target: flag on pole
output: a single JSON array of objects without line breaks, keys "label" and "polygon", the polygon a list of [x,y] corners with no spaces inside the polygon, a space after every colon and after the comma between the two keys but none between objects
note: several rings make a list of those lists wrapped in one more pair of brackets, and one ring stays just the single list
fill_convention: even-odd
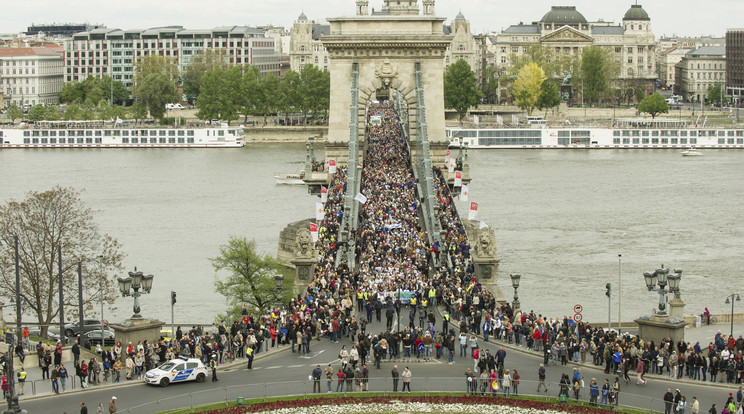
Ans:
[{"label": "flag on pole", "polygon": [[468,216],[468,220],[474,220],[477,218],[478,208],[478,204],[474,202],[471,202]]},{"label": "flag on pole", "polygon": [[354,199],[358,201],[362,204],[365,204],[368,198],[361,193],[358,193],[355,197]]},{"label": "flag on pole", "polygon": [[324,203],[327,201],[327,196],[328,190],[326,187],[322,186],[321,187],[321,202]]},{"label": "flag on pole", "polygon": [[454,169],[456,164],[456,160],[453,158],[449,158],[448,163],[447,161],[448,172],[450,173],[454,172]]},{"label": "flag on pole", "polygon": [[463,184],[461,187],[460,197],[460,201],[468,201],[469,193],[469,188],[467,185]]},{"label": "flag on pole", "polygon": [[333,159],[329,159],[328,164],[329,164],[328,168],[328,172],[331,174],[335,174],[336,172],[336,161]]},{"label": "flag on pole", "polygon": [[324,204],[320,202],[316,202],[316,220],[320,221],[324,219]]},{"label": "flag on pole", "polygon": [[448,149],[446,152],[445,157],[445,162],[448,163],[448,161],[451,155],[451,150]]},{"label": "flag on pole", "polygon": [[313,242],[316,243],[318,240],[318,228],[317,224],[313,223],[309,223],[309,227]]},{"label": "flag on pole", "polygon": [[461,187],[462,185],[462,172],[459,172],[459,171],[455,173],[454,187]]}]

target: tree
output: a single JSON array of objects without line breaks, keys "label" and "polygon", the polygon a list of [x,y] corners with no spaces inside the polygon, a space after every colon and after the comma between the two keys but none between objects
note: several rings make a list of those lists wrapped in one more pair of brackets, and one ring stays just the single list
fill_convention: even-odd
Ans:
[{"label": "tree", "polygon": [[657,92],[653,94],[648,96],[641,101],[638,106],[638,111],[642,113],[646,113],[650,114],[653,118],[660,113],[668,113],[669,107],[664,97]]},{"label": "tree", "polygon": [[499,75],[498,71],[496,67],[492,65],[489,65],[485,68],[483,77],[484,81],[482,88],[482,92],[484,96],[484,103],[489,104],[498,104],[497,99],[498,99]]},{"label": "tree", "polygon": [[179,100],[175,83],[164,74],[160,73],[151,73],[140,82],[136,90],[136,95],[145,105],[152,117],[161,119],[165,112],[165,104]]},{"label": "tree", "polygon": [[135,119],[135,122],[138,123],[143,119],[147,117],[147,109],[144,103],[140,102],[134,102],[132,106],[129,109],[132,118]]},{"label": "tree", "polygon": [[207,71],[212,70],[218,67],[226,70],[230,65],[230,60],[226,49],[220,49],[214,50],[208,49],[203,51],[199,51],[193,56],[189,65],[183,72],[182,77],[184,94],[189,102],[194,103],[200,94],[201,90],[201,83],[202,77]]},{"label": "tree", "polygon": [[63,116],[64,120],[77,120],[81,118],[82,116],[81,110],[79,105],[75,104],[71,104],[69,105],[68,105],[65,111]]},{"label": "tree", "polygon": [[60,115],[58,106],[56,105],[51,105],[46,108],[45,118],[46,120],[55,121],[60,119]]},{"label": "tree", "polygon": [[[255,241],[232,236],[226,245],[221,246],[219,256],[210,259],[215,271],[225,270],[230,274],[222,280],[215,280],[215,287],[218,293],[226,297],[228,302],[233,309],[240,309],[245,304],[249,305],[252,311],[264,312],[279,302],[287,302],[292,295],[292,288],[293,280],[285,266],[277,260],[269,255],[259,254],[256,250]],[[277,290],[275,276],[283,276],[283,285],[281,290]]]},{"label": "tree", "polygon": [[244,117],[244,122],[247,122],[248,115],[257,114],[259,103],[261,96],[259,81],[260,73],[260,69],[254,65],[246,65],[244,68],[240,86],[241,90],[241,113]]},{"label": "tree", "polygon": [[301,93],[305,93],[303,116],[309,112],[313,114],[313,120],[318,114],[327,112],[330,104],[330,74],[319,69],[312,65],[306,65],[300,73],[302,81]]},{"label": "tree", "polygon": [[144,81],[149,75],[156,74],[160,74],[165,76],[169,80],[175,84],[178,79],[179,71],[175,57],[171,57],[156,55],[149,55],[138,58],[136,67],[135,68],[135,81],[138,82]]},{"label": "tree", "polygon": [[521,69],[514,83],[512,91],[515,105],[528,112],[528,115],[532,115],[533,110],[537,105],[542,89],[542,85],[545,79],[544,71],[534,62],[530,62]]},{"label": "tree", "polygon": [[707,102],[715,106],[719,105],[721,103],[722,97],[721,89],[721,85],[717,83],[709,86],[707,90],[706,97]]},{"label": "tree", "polygon": [[11,201],[0,207],[0,235],[3,252],[0,256],[0,289],[9,296],[15,296],[14,235],[18,235],[20,272],[20,298],[30,313],[34,314],[41,327],[41,337],[46,336],[48,325],[59,316],[59,282],[58,249],[61,245],[64,302],[68,317],[76,315],[78,307],[77,261],[81,260],[84,305],[89,311],[97,304],[102,292],[105,301],[112,305],[118,294],[114,274],[122,269],[121,262],[124,256],[117,241],[108,235],[100,233],[94,214],[83,202],[78,191],[72,188],[62,188],[58,186],[44,192],[29,192],[23,201]]},{"label": "tree", "polygon": [[636,99],[639,103],[646,97],[644,89],[640,87],[636,87],[634,91],[634,94]]},{"label": "tree", "polygon": [[257,103],[257,108],[259,113],[264,116],[264,124],[266,124],[266,117],[277,112],[281,102],[281,95],[279,87],[279,79],[273,74],[269,74],[262,78],[259,84],[259,99]]},{"label": "tree", "polygon": [[220,67],[207,71],[202,77],[201,83],[202,87],[202,91],[197,101],[197,107],[200,109],[196,116],[202,119],[219,119],[229,121],[237,119],[240,110],[242,98],[241,90],[242,76],[242,68],[239,66],[234,66],[226,70]]},{"label": "tree", "polygon": [[590,46],[583,49],[581,64],[581,74],[583,81],[583,95],[591,102],[598,102],[609,88],[609,79],[612,79],[617,75],[614,73],[616,65],[612,63],[607,51],[597,46]]},{"label": "tree", "polygon": [[512,54],[510,58],[509,74],[511,78],[515,79],[523,67],[532,62],[537,64],[544,72],[546,77],[551,78],[560,74],[553,49],[547,46],[536,44],[532,44],[527,47],[526,52],[520,55]]},{"label": "tree", "polygon": [[76,81],[72,81],[64,84],[58,98],[60,103],[82,103],[84,100],[84,92],[82,87],[80,83]]},{"label": "tree", "polygon": [[282,111],[286,114],[290,112],[301,112],[304,116],[308,110],[306,96],[308,91],[303,91],[303,82],[300,73],[290,70],[284,76],[280,84],[281,96],[282,100],[281,105]]},{"label": "tree", "polygon": [[546,110],[557,106],[561,104],[560,92],[558,87],[554,81],[550,79],[545,79],[541,85],[541,89],[539,97],[537,103],[537,108]]},{"label": "tree", "polygon": [[465,60],[461,59],[449,66],[444,75],[444,100],[445,108],[454,109],[458,114],[458,118],[461,123],[471,107],[477,108],[483,96],[482,92],[477,88],[475,75],[470,66]]},{"label": "tree", "polygon": [[45,119],[46,115],[46,109],[43,105],[39,104],[37,104],[30,108],[29,112],[28,113],[28,119],[34,121],[40,121]]},{"label": "tree", "polygon": [[16,121],[14,120],[23,116],[23,111],[14,103],[12,103],[8,108],[6,112],[6,118],[10,119],[12,123]]}]

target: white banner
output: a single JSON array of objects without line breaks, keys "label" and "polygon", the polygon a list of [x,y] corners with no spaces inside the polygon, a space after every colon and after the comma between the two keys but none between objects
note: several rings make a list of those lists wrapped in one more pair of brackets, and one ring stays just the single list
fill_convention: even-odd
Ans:
[{"label": "white banner", "polygon": [[354,199],[358,201],[362,204],[365,204],[367,201],[367,197],[362,194],[363,193],[358,193],[355,197]]},{"label": "white banner", "polygon": [[469,193],[469,188],[468,186],[463,184],[461,187],[461,190],[459,198],[460,198],[460,201],[468,201]]},{"label": "white banner", "polygon": [[320,202],[316,202],[316,220],[320,221],[324,219],[324,204]]},{"label": "white banner", "polygon": [[336,172],[336,161],[332,159],[329,159],[328,162],[328,170],[329,174],[335,174]]},{"label": "white banner", "polygon": [[455,158],[449,158],[448,162],[447,163],[448,172],[450,173],[454,172],[454,167],[455,169],[456,162]]},{"label": "white banner", "polygon": [[455,173],[454,187],[461,187],[462,185],[462,172],[459,172],[459,171]]},{"label": "white banner", "polygon": [[321,201],[322,203],[326,203],[328,190],[326,187],[322,186],[321,187]]},{"label": "white banner", "polygon": [[478,210],[478,204],[474,202],[471,202],[468,216],[468,220],[474,220],[477,218]]},{"label": "white banner", "polygon": [[479,227],[479,229],[487,228],[489,227],[485,222],[481,221]]}]

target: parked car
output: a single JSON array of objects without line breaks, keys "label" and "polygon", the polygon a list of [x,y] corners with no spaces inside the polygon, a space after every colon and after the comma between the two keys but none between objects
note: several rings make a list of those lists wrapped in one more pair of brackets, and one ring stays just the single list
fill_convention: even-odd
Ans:
[{"label": "parked car", "polygon": [[182,110],[186,108],[179,103],[167,103],[166,106],[166,110]]},{"label": "parked car", "polygon": [[207,376],[207,369],[199,359],[187,358],[183,357],[168,361],[156,368],[148,371],[145,375],[144,380],[147,384],[166,386],[171,383],[191,381],[204,382]]},{"label": "parked car", "polygon": [[91,330],[83,334],[84,342],[90,343],[92,345],[101,344],[101,335],[103,331],[103,346],[111,346],[115,345],[115,335],[114,331],[105,328],[102,332],[99,328],[95,330]]},{"label": "parked car", "polygon": [[[65,335],[68,337],[75,337],[90,331],[93,330],[101,329],[101,320],[95,319],[84,319],[82,328],[80,327],[78,322],[65,326]],[[104,320],[103,323],[104,328],[108,326],[107,320]]]}]

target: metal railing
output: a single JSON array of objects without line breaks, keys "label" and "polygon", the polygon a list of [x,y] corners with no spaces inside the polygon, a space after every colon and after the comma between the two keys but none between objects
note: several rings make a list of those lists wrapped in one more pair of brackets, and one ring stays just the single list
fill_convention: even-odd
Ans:
[{"label": "metal railing", "polygon": [[[348,380],[343,381],[343,390],[336,379],[329,381],[323,378],[319,381],[307,380],[249,384],[214,388],[165,398],[128,408],[120,411],[131,414],[149,413],[183,409],[194,409],[203,405],[235,402],[240,398],[247,400],[256,399],[265,401],[275,397],[294,396],[298,399],[306,399],[315,394],[337,393],[344,396],[351,395],[363,395],[367,393],[381,393],[385,395],[402,395],[403,379],[399,379],[396,392],[392,378],[370,378],[364,381]],[[558,398],[561,391],[561,385],[554,382],[545,382],[545,391],[537,392],[538,381],[520,381],[518,387],[511,386],[508,390],[500,384],[497,391],[490,386],[492,379],[468,381],[464,375],[460,377],[411,377],[410,392],[429,394],[451,393],[452,394],[490,396],[498,398],[517,398],[524,396],[558,404]],[[612,400],[607,396],[606,407],[633,407],[636,411],[654,413],[664,411],[665,404],[662,398],[626,393],[621,390],[617,398]],[[578,392],[578,397],[570,386],[564,391],[568,401],[591,407],[588,382]],[[600,391],[596,406],[601,407],[604,403],[600,385]]]}]

